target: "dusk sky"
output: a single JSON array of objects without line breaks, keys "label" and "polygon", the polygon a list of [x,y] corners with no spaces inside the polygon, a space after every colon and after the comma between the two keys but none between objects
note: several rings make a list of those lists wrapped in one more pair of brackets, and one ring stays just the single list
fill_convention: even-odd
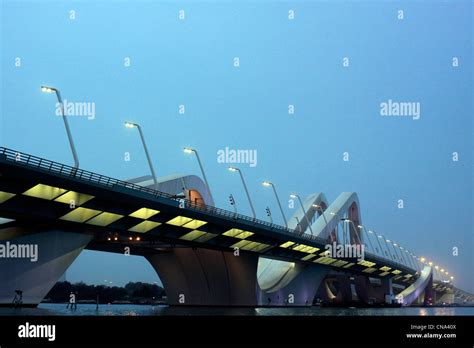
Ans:
[{"label": "dusk sky", "polygon": [[[95,108],[95,115],[68,116],[82,168],[122,179],[150,174],[137,131],[123,126],[125,120],[141,123],[158,177],[178,173],[201,175],[195,157],[183,154],[184,145],[199,149],[217,206],[231,210],[227,197],[233,193],[240,213],[251,214],[239,177],[227,171],[228,163],[219,163],[217,153],[224,148],[257,151],[257,165],[236,164],[243,172],[259,218],[265,219],[265,207],[270,206],[275,222],[283,223],[273,193],[261,185],[262,179],[274,182],[289,218],[294,212],[288,205],[289,195],[294,192],[302,196],[323,191],[331,203],[343,191],[358,192],[363,224],[451,272],[457,287],[474,293],[473,168],[473,108],[472,31],[472,1],[394,1],[133,1],[1,1],[1,44],[0,145],[67,164],[73,163],[62,119],[55,115],[55,95],[41,93],[41,84],[58,87],[66,101],[91,103]],[[84,250],[67,272],[68,281],[103,284],[105,279],[121,286],[129,281],[159,282],[159,278],[144,258]],[[390,101],[412,105],[409,116],[382,116],[381,105]],[[414,113],[419,106],[419,119]]]}]

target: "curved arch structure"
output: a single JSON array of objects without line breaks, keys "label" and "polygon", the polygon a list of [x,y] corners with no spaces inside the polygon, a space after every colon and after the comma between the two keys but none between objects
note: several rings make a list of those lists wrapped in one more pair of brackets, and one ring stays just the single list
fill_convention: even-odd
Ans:
[{"label": "curved arch structure", "polygon": [[425,266],[421,271],[419,278],[412,284],[397,295],[396,296],[397,301],[403,305],[401,306],[408,306],[415,302],[424,293],[425,293],[425,303],[430,301],[431,297],[426,295],[430,295],[431,290],[431,286],[433,279],[433,269],[429,266]]},{"label": "curved arch structure", "polygon": [[[158,188],[159,191],[174,195],[182,194],[187,196],[189,191],[194,191],[198,193],[204,204],[214,206],[215,204],[208,188],[204,181],[199,177],[195,175],[188,175],[177,174],[157,178]],[[128,182],[140,185],[141,186],[153,188],[154,184],[153,177],[149,175],[127,180]]]},{"label": "curved arch structure", "polygon": [[319,218],[313,223],[312,228],[314,235],[332,242],[336,240],[333,232],[336,228],[338,223],[347,216],[354,223],[350,225],[350,235],[351,243],[359,244],[359,239],[362,243],[362,237],[358,238],[359,235],[355,228],[357,225],[361,224],[361,220],[358,197],[355,192],[342,192],[333,203],[332,202],[322,215],[322,218]]},{"label": "curved arch structure", "polygon": [[[320,270],[315,278],[313,269],[317,266],[307,265],[295,265],[295,263],[260,257],[258,262],[257,277],[260,290],[259,300],[262,305],[270,304],[285,305],[289,304],[288,299],[289,294],[299,294],[295,298],[294,304],[304,305],[311,304],[318,287],[319,283],[320,274],[327,274]],[[307,215],[305,216],[302,209],[297,209],[293,216],[288,222],[288,227],[294,229],[299,229],[304,233],[308,228],[307,220],[311,221],[319,214],[318,210],[313,208],[313,205],[323,206],[327,206],[327,201],[323,193],[315,193],[308,196],[303,203]],[[308,300],[309,296],[310,291],[312,295],[311,300]],[[297,282],[293,280],[300,278]],[[305,272],[306,275],[300,274]]]}]

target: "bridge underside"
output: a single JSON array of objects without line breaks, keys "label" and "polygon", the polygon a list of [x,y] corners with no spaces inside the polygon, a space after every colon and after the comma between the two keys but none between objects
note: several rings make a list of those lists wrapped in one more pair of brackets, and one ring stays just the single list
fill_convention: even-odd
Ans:
[{"label": "bridge underside", "polygon": [[[164,285],[169,305],[210,306],[311,306],[315,300],[330,305],[342,305],[358,302],[362,304],[380,304],[385,302],[387,296],[394,292],[390,278],[375,280],[364,276],[330,272],[330,268],[320,265],[305,265],[265,258],[248,252],[240,252],[237,256],[233,250],[226,251],[203,248],[175,247],[158,252],[140,253],[150,262]],[[45,296],[84,248],[115,252],[121,252],[123,248],[100,249],[96,244],[93,234],[69,232],[32,227],[10,225],[1,230],[1,241],[19,245],[38,245],[38,260],[34,262],[27,258],[5,258],[0,263],[0,305],[12,305],[17,290],[23,291],[22,305],[37,305]],[[453,291],[438,287],[438,291],[432,290],[431,270],[425,269],[415,283],[400,292],[397,297],[402,298],[403,305],[439,303],[452,303],[454,299]]]}]

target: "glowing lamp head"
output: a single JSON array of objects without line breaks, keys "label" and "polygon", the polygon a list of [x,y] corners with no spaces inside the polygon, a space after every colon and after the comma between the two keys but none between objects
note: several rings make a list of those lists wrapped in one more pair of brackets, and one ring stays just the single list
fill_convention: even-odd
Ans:
[{"label": "glowing lamp head", "polygon": [[428,262],[429,266],[432,266],[434,264],[432,262]]},{"label": "glowing lamp head", "polygon": [[130,122],[126,122],[124,123],[125,127],[130,128],[136,128],[137,126],[137,124]]},{"label": "glowing lamp head", "polygon": [[189,147],[185,147],[184,149],[183,147],[183,152],[187,154],[190,154],[194,152],[195,150]]},{"label": "glowing lamp head", "polygon": [[52,93],[56,91],[56,89],[52,87],[45,86],[41,86],[41,91],[45,93]]},{"label": "glowing lamp head", "polygon": [[452,280],[454,280],[454,277],[452,276],[449,278]]},{"label": "glowing lamp head", "polygon": [[239,169],[235,167],[230,167],[227,169],[231,172],[235,172],[239,171]]},{"label": "glowing lamp head", "polygon": [[265,182],[262,182],[262,185],[266,187],[272,186],[271,185],[271,183],[267,181],[263,181]]},{"label": "glowing lamp head", "polygon": [[423,262],[425,262],[426,259],[423,257],[421,257],[420,261]]},{"label": "glowing lamp head", "polygon": [[293,194],[290,194],[290,198],[294,199],[297,198],[297,195]]},{"label": "glowing lamp head", "polygon": [[358,228],[361,229],[364,227],[362,225],[358,225]]}]

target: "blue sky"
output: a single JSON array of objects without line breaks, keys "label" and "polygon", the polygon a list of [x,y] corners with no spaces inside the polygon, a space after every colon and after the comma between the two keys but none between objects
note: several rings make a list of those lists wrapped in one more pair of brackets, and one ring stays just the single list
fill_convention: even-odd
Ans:
[{"label": "blue sky", "polygon": [[[73,163],[62,121],[55,114],[55,97],[40,92],[40,84],[57,86],[68,101],[96,103],[96,118],[69,117],[82,168],[120,178],[131,178],[149,173],[137,132],[123,127],[125,119],[142,124],[157,174],[200,173],[195,159],[182,153],[183,145],[197,148],[202,158],[218,206],[230,209],[226,197],[233,192],[241,213],[251,214],[239,178],[226,170],[227,164],[217,163],[217,151],[225,148],[258,150],[258,166],[241,165],[259,217],[264,218],[267,204],[273,210],[275,220],[281,222],[272,192],[259,184],[266,178],[276,184],[288,216],[294,214],[286,202],[290,193],[308,194],[323,191],[331,202],[343,191],[358,192],[363,224],[449,270],[460,287],[474,292],[473,261],[473,140],[472,1],[353,1],[242,1],[193,1],[163,2],[135,1],[1,1],[1,90],[0,145],[67,163]],[[101,283],[106,279],[120,285],[130,281],[159,281],[151,266],[142,258],[84,251],[67,272],[68,280]],[[421,103],[421,119],[380,116],[380,103],[390,100]],[[295,19],[288,20],[288,10],[295,10]],[[452,161],[452,152],[459,152],[459,162]],[[289,104],[295,105],[295,114],[288,115]],[[131,153],[131,162],[124,161],[124,152]],[[397,208],[397,200],[404,199],[404,209]],[[459,247],[459,256],[452,256],[452,247]],[[459,67],[452,67],[453,56],[458,58]],[[185,20],[178,19],[180,9],[185,11]],[[349,67],[342,66],[344,56],[349,58]],[[178,114],[179,105],[185,105],[185,114]],[[234,67],[234,57],[240,58],[240,67]],[[349,161],[343,161],[343,152],[349,152]],[[403,10],[404,19],[398,19],[398,10]],[[21,66],[15,66],[16,58],[21,58]],[[129,56],[131,66],[123,66]],[[75,19],[70,19],[71,10],[75,11]]]}]

